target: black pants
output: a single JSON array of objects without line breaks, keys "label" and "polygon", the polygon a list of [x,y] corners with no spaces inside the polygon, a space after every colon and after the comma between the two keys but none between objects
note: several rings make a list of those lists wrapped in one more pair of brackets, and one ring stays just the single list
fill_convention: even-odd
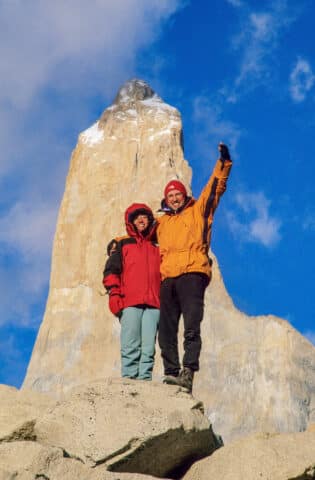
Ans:
[{"label": "black pants", "polygon": [[163,281],[161,287],[161,300],[159,330],[158,338],[164,365],[165,375],[178,375],[180,368],[178,349],[178,330],[180,315],[183,314],[184,326],[184,351],[183,366],[188,367],[195,371],[199,370],[199,359],[201,348],[200,323],[202,321],[204,309],[204,297],[205,289],[209,282],[208,278],[205,274],[199,273],[189,273],[173,278],[168,278]]}]

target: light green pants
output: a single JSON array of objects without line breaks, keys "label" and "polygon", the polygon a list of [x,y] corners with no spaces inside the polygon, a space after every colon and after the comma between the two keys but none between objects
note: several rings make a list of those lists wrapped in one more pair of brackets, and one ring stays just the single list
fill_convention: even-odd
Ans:
[{"label": "light green pants", "polygon": [[121,367],[122,377],[134,378],[148,380],[152,380],[152,373],[154,362],[156,336],[160,313],[159,309],[152,308],[128,307],[123,310],[120,321],[121,325]]}]

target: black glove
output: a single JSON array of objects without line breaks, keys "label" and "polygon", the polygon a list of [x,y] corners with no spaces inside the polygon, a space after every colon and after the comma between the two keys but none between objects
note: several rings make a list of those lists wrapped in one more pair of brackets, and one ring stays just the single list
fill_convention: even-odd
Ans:
[{"label": "black glove", "polygon": [[229,151],[227,146],[221,142],[220,141],[218,148],[218,149],[220,153],[220,159],[223,163],[225,160],[229,160],[231,159]]}]

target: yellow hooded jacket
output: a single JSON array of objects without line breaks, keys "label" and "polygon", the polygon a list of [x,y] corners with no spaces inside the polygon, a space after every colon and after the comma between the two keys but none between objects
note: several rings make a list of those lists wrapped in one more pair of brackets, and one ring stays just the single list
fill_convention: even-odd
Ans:
[{"label": "yellow hooded jacket", "polygon": [[216,164],[209,180],[202,192],[198,200],[191,198],[185,206],[178,212],[170,211],[166,213],[158,219],[157,237],[160,248],[161,262],[161,272],[162,280],[169,277],[176,277],[185,273],[198,272],[206,274],[211,279],[211,262],[208,256],[208,251],[210,246],[212,226],[214,213],[218,205],[221,195],[225,192],[227,180],[232,166],[232,160],[227,160],[223,161],[219,159]]}]

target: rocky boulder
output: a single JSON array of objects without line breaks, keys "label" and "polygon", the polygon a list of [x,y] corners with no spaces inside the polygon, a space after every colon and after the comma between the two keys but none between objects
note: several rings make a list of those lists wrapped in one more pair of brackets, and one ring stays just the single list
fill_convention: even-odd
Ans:
[{"label": "rocky boulder", "polygon": [[52,398],[40,393],[26,390],[20,391],[15,388],[4,385],[0,385],[0,442],[10,442],[16,440],[32,440],[35,438],[34,431],[35,420],[56,403]]},{"label": "rocky boulder", "polygon": [[104,380],[76,387],[57,402],[40,393],[17,390],[6,386],[0,386],[0,480],[60,480],[115,480],[123,480],[170,476],[178,478],[177,473],[194,462],[212,453],[217,446],[217,441],[208,419],[204,414],[202,404],[181,388],[154,382],[136,381],[128,379],[109,378]]},{"label": "rocky boulder", "polygon": [[0,444],[0,480],[100,480],[152,480],[157,477],[138,474],[119,473],[119,474],[108,472],[103,468],[92,470],[81,462],[77,460],[65,457],[62,449],[44,446],[34,442],[19,441],[21,442],[15,442]]},{"label": "rocky boulder", "polygon": [[315,432],[302,432],[291,434],[261,434],[247,437],[232,443],[218,450],[210,457],[195,463],[185,475],[183,480],[211,480],[215,479],[228,480],[306,480],[315,478]]},{"label": "rocky boulder", "polygon": [[104,382],[78,387],[61,402],[37,421],[35,427],[35,435],[39,443],[60,448],[68,457],[76,459],[93,468],[102,466],[111,471],[141,473],[164,477],[182,465],[210,454],[215,448],[215,439],[208,420],[203,413],[202,404],[179,388],[151,382],[115,379],[108,379]]}]

